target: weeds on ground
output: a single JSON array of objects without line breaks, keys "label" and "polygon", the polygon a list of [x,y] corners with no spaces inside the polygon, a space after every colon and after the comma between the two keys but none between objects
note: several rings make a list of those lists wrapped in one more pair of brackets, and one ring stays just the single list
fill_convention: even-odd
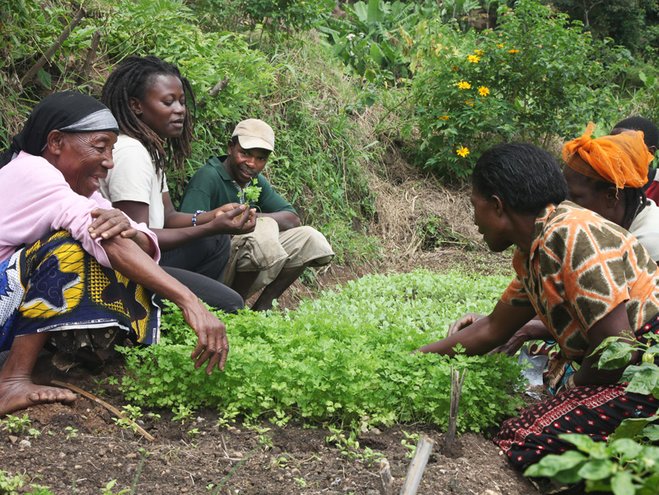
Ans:
[{"label": "weeds on ground", "polygon": [[4,431],[6,431],[11,434],[22,434],[27,432],[31,427],[31,421],[28,415],[24,413],[21,417],[9,414],[3,419],[0,419],[0,428]]},{"label": "weeds on ground", "polygon": [[0,470],[0,494],[7,495],[54,495],[52,491],[46,487],[34,484],[27,484],[23,476],[17,475],[12,476],[4,470]]}]

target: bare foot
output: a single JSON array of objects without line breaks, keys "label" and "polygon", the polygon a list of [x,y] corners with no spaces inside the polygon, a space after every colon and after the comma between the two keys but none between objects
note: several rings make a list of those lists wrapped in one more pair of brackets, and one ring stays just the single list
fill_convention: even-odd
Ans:
[{"label": "bare foot", "polygon": [[9,378],[0,382],[0,417],[18,410],[25,409],[34,405],[45,403],[60,402],[68,403],[74,401],[78,396],[67,389],[52,387],[41,385],[37,385],[28,379],[19,379]]}]

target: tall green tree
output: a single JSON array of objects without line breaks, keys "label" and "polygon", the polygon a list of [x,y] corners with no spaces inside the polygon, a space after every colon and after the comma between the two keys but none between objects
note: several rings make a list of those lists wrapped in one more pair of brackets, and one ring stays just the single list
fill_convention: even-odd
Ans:
[{"label": "tall green tree", "polygon": [[655,0],[550,0],[546,3],[552,4],[557,8],[569,14],[572,18],[581,20],[586,28],[591,30],[596,37],[611,37],[617,42],[634,51],[639,51],[647,49],[656,51],[659,43],[659,2]]}]

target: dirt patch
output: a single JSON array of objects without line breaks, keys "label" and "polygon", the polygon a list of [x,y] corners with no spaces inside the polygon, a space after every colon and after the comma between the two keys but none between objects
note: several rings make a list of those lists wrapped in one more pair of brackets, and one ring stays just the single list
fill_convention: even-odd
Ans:
[{"label": "dirt patch", "polygon": [[[380,460],[374,457],[352,458],[344,454],[346,450],[326,441],[329,431],[321,427],[311,428],[291,425],[281,428],[268,424],[247,427],[241,424],[220,427],[217,423],[217,414],[211,411],[201,411],[185,422],[173,421],[168,412],[161,412],[162,418],[141,420],[143,427],[156,438],[152,443],[114,423],[110,414],[100,406],[86,399],[79,399],[73,406],[53,405],[38,406],[30,410],[31,427],[41,433],[37,436],[0,433],[0,456],[4,470],[25,475],[29,482],[48,486],[57,494],[100,494],[107,483],[116,480],[113,493],[128,489],[125,493],[144,494],[357,494],[380,495]],[[415,435],[425,435],[435,442],[418,494],[529,494],[533,487],[510,467],[487,437],[471,434],[460,436],[461,456],[453,457],[439,453],[443,433],[428,427],[410,425],[381,430],[375,429],[361,435],[358,442],[387,459],[394,479],[394,494],[400,490],[410,462],[410,448],[404,444],[415,444]],[[120,400],[113,391],[102,385],[93,390],[118,406]]]}]

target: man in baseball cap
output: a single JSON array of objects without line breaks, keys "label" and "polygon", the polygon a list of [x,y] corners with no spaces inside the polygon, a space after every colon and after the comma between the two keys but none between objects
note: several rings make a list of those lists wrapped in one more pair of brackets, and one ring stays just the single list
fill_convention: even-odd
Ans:
[{"label": "man in baseball cap", "polygon": [[256,227],[252,233],[232,236],[232,252],[225,276],[225,282],[246,299],[257,292],[264,289],[251,307],[255,310],[266,310],[271,308],[274,300],[282,294],[303,272],[307,266],[321,266],[329,263],[335,254],[325,237],[314,228],[302,225],[299,217],[293,206],[276,192],[262,173],[275,144],[274,130],[262,120],[250,118],[237,123],[228,146],[228,154],[220,157],[211,157],[203,167],[197,171],[188,184],[182,202],[181,211],[192,213],[211,210],[224,204],[249,202],[256,211]]},{"label": "man in baseball cap", "polygon": [[239,123],[235,128],[232,134],[232,138],[237,136],[239,144],[242,148],[247,149],[259,148],[272,152],[274,148],[275,137],[274,132],[270,126],[262,120],[256,119],[247,119]]}]

